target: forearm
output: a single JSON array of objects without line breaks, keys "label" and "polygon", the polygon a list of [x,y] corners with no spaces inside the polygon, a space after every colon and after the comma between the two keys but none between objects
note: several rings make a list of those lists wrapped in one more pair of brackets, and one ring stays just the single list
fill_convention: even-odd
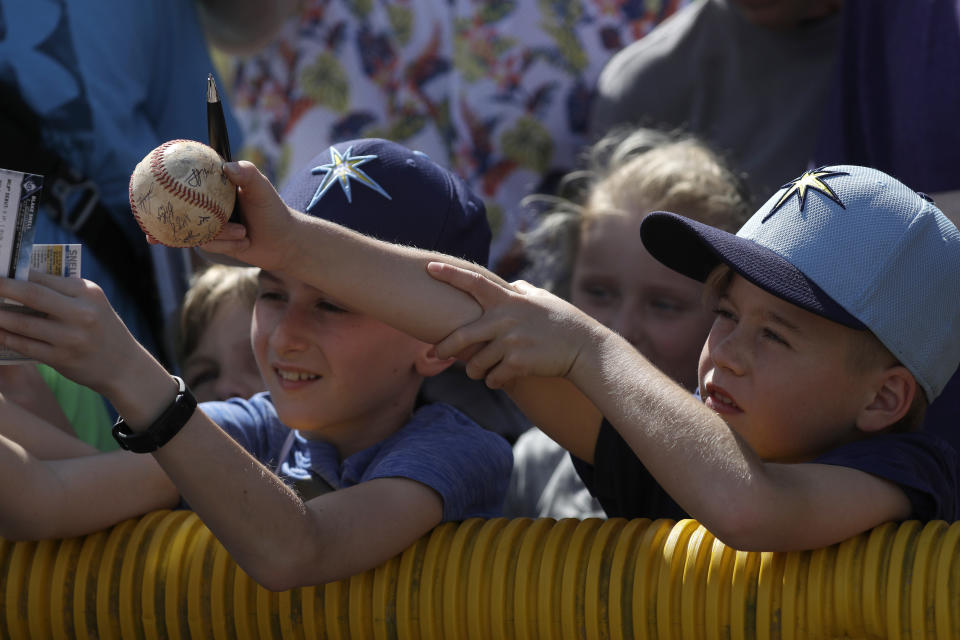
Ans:
[{"label": "forearm", "polygon": [[38,459],[57,459],[96,454],[97,450],[93,447],[17,405],[4,398],[0,398],[0,434],[15,442]]},{"label": "forearm", "polygon": [[567,379],[528,376],[517,379],[503,388],[532,424],[536,425],[551,438],[576,457],[592,464],[602,416],[591,400]]},{"label": "forearm", "polygon": [[479,265],[434,252],[383,242],[317,218],[297,216],[298,231],[287,262],[290,266],[286,271],[325,292],[352,309],[372,316],[425,342],[436,343],[460,326],[481,316],[481,307],[467,294],[430,277],[426,269],[427,263],[434,259],[481,273],[502,285],[506,282]]},{"label": "forearm", "polygon": [[[269,582],[271,576],[263,574],[279,561],[280,550],[305,549],[304,542],[316,537],[301,500],[272,473],[251,456],[206,416],[198,408],[179,432],[168,442],[154,453],[153,457],[189,505],[202,519],[242,568],[257,580]],[[176,383],[160,366],[144,362],[137,375],[126,376],[125,381],[118,381],[110,398],[133,432],[139,432],[147,428],[176,396]]]},{"label": "forearm", "polygon": [[320,565],[320,560],[311,558],[311,551],[322,536],[315,528],[313,521],[299,497],[276,476],[246,452],[198,410],[179,434],[154,454],[156,460],[178,488],[189,507],[197,513],[234,559],[250,576],[265,586],[272,586],[285,575],[286,559],[289,554],[296,554],[301,561]]},{"label": "forearm", "polygon": [[0,435],[0,535],[14,541],[72,537],[91,533],[156,509],[171,508],[177,503],[177,492],[153,460],[122,452],[86,456],[62,460],[38,460],[22,447]]},{"label": "forearm", "polygon": [[313,584],[321,584],[345,578],[378,565],[401,552],[440,521],[443,503],[432,490],[414,481],[397,478],[382,478],[324,494],[304,503],[297,494],[208,420],[192,422],[175,438],[155,453],[155,458],[179,488],[183,496],[243,570],[264,587],[277,591]]},{"label": "forearm", "polygon": [[[686,479],[702,474],[706,477],[728,473],[735,478],[745,477],[756,471],[760,461],[737,437],[721,419],[698,402],[689,391],[682,388],[652,365],[646,358],[613,332],[606,332],[597,337],[591,348],[582,353],[569,377],[594,403],[602,414],[621,434],[634,451],[642,452],[641,458],[650,457],[648,467],[667,489],[674,475]],[[660,455],[647,455],[649,450],[662,450]]]}]

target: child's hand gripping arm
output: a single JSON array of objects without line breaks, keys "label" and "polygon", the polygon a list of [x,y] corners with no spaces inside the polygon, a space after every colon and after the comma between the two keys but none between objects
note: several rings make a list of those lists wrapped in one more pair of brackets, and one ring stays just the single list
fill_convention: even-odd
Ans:
[{"label": "child's hand gripping arm", "polygon": [[591,401],[567,379],[580,359],[606,331],[601,324],[565,301],[522,281],[503,286],[479,272],[432,261],[427,268],[433,277],[453,285],[470,294],[485,311],[481,318],[458,329],[437,345],[438,356],[443,357],[460,354],[470,354],[465,369],[469,377],[483,380],[492,388],[504,388],[530,420],[577,457],[591,463],[602,416]]},{"label": "child's hand gripping arm", "polygon": [[[646,360],[627,341],[554,296],[521,283],[511,291],[475,273],[449,265],[430,264],[430,274],[471,294],[485,310],[482,318],[457,330],[436,347],[441,358],[476,343],[487,343],[466,364],[470,376],[507,389],[525,409],[525,396],[537,385],[537,379],[522,376],[562,376],[577,387],[613,425],[656,479],[687,512],[729,545],[745,549],[782,550],[814,548],[832,544],[885,521],[905,518],[911,509],[904,492],[891,483],[860,471],[839,466],[811,464],[776,464],[763,462],[720,418]],[[571,440],[569,416],[564,409],[571,396],[538,397],[536,425],[560,442],[583,447],[583,441]],[[575,448],[573,453],[591,462]]]}]

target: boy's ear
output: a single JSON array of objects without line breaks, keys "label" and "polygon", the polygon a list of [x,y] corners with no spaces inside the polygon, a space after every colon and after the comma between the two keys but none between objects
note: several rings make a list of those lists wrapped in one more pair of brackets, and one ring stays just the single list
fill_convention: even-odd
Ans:
[{"label": "boy's ear", "polygon": [[857,428],[865,432],[875,432],[880,431],[894,424],[903,418],[909,411],[918,392],[918,386],[914,377],[903,365],[898,365],[887,368],[878,374],[877,382],[873,389],[872,396],[861,410],[857,420]]},{"label": "boy's ear", "polygon": [[453,364],[457,360],[454,358],[441,359],[436,354],[436,350],[434,345],[425,344],[422,350],[420,350],[414,364],[416,370],[418,374],[424,377],[430,377],[439,374]]}]

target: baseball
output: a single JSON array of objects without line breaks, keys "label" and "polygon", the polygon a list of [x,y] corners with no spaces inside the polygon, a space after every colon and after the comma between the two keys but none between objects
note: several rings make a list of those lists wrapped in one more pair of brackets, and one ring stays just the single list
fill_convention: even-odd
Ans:
[{"label": "baseball", "polygon": [[137,164],[130,178],[129,191],[131,209],[140,227],[152,239],[169,247],[191,247],[202,244],[214,238],[231,215],[236,197],[236,188],[227,178],[221,168],[223,160],[210,146],[191,140],[171,140],[155,148]]}]

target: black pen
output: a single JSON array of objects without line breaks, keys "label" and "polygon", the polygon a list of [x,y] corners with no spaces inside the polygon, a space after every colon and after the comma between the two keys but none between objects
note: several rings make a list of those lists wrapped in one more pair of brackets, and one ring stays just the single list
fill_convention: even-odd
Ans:
[{"label": "black pen", "polygon": [[[232,160],[225,118],[223,108],[212,72],[207,77],[207,90],[206,95],[209,145],[227,162]],[[230,216],[230,222],[242,222],[237,204]]]}]

